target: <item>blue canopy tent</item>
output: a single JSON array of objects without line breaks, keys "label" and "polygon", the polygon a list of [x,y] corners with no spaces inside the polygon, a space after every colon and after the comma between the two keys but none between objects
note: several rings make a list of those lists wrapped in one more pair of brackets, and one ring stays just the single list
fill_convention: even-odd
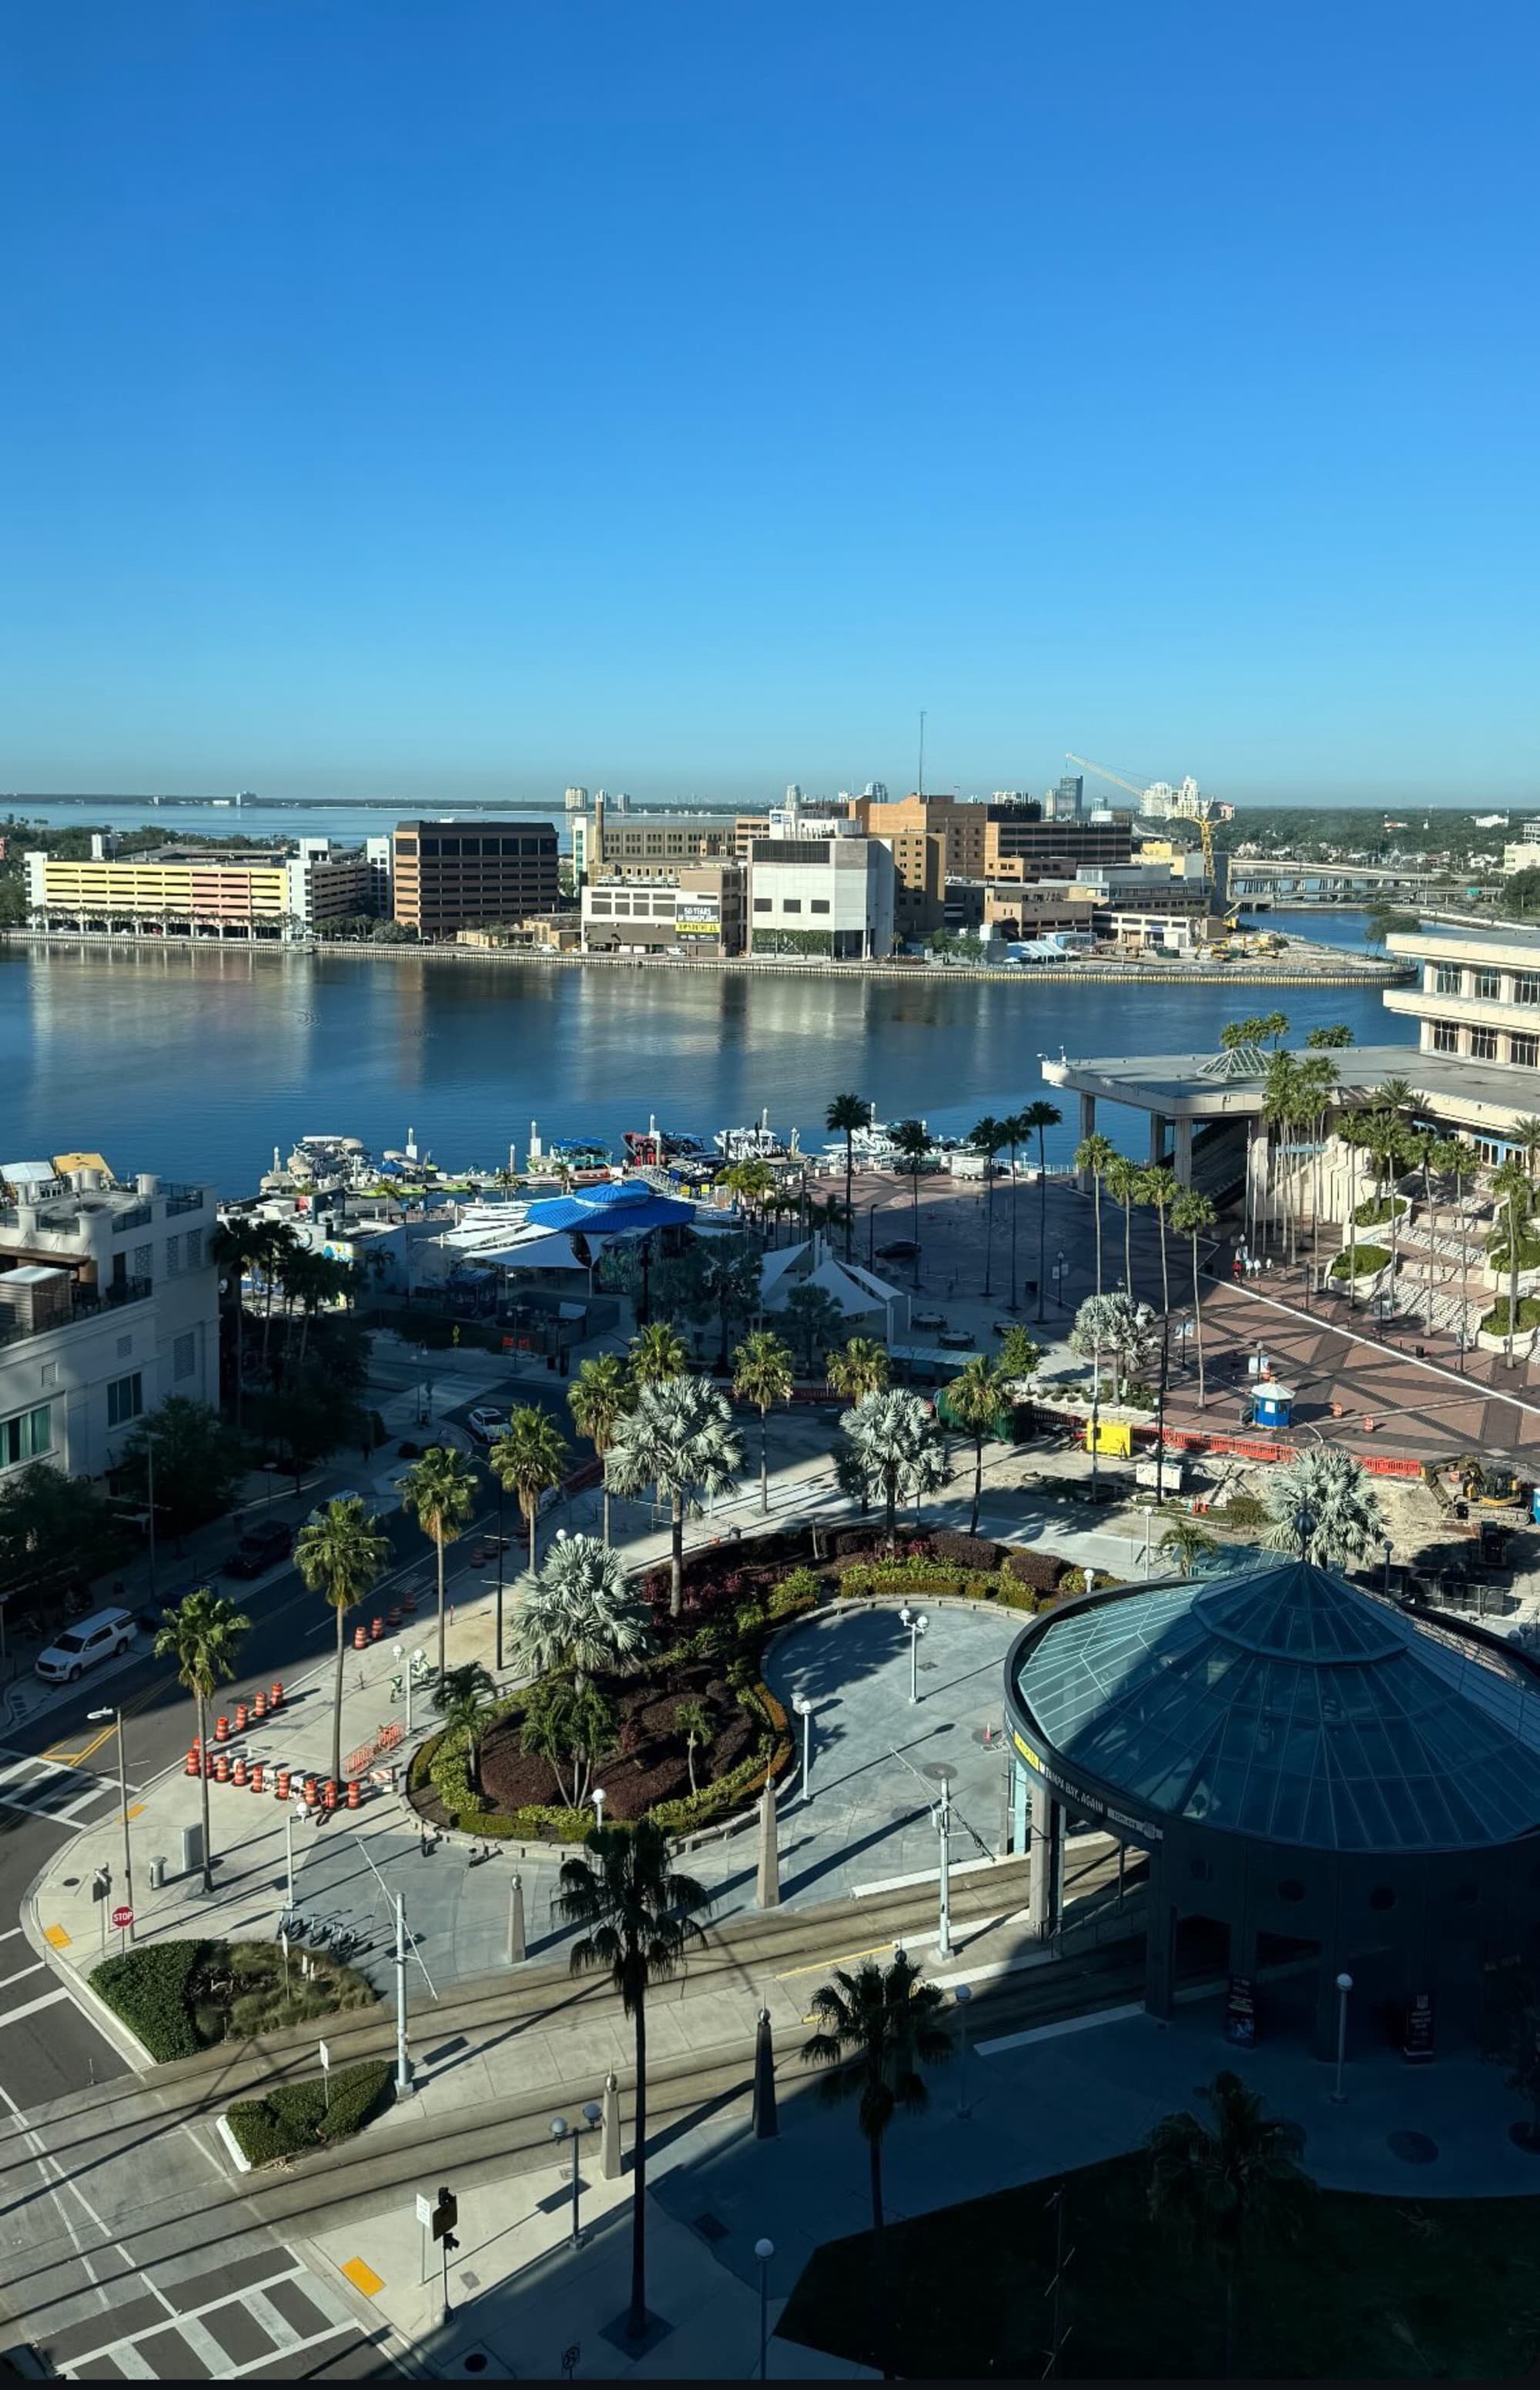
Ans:
[{"label": "blue canopy tent", "polygon": [[[697,1214],[693,1202],[660,1195],[646,1180],[633,1180],[599,1184],[558,1197],[530,1201],[526,1216],[532,1226],[572,1235],[574,1253],[590,1266],[605,1241],[648,1236],[655,1229],[691,1225]],[[648,1319],[648,1252],[644,1246],[642,1292],[637,1317],[642,1325]]]}]

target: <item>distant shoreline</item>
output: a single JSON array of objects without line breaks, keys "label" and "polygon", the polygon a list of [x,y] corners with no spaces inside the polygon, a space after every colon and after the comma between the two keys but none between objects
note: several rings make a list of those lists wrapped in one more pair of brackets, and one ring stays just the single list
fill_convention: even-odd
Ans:
[{"label": "distant shoreline", "polygon": [[1405,967],[1369,958],[1354,965],[1334,950],[1312,949],[1324,959],[1315,967],[1259,960],[1208,965],[1097,961],[1059,965],[996,966],[962,961],[937,965],[886,961],[845,962],[798,957],[706,958],[551,953],[528,949],[314,940],[287,945],[277,941],[240,941],[13,929],[0,932],[0,940],[19,946],[139,954],[169,951],[273,956],[285,959],[315,954],[384,962],[417,960],[505,967],[508,965],[751,975],[859,983],[878,979],[918,984],[964,980],[1004,985],[1094,984],[1344,987],[1390,984],[1407,976]]}]

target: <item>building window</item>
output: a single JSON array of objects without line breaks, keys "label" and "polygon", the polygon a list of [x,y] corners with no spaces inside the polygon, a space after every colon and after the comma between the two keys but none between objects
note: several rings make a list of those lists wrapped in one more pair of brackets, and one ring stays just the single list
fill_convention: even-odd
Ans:
[{"label": "building window", "polygon": [[1473,973],[1473,994],[1476,998],[1486,1001],[1498,1000],[1500,990],[1499,973],[1494,970],[1482,969]]},{"label": "building window", "polygon": [[763,913],[769,914],[772,910],[772,900],[764,897],[756,897],[752,900],[753,909],[756,913]]},{"label": "building window", "polygon": [[1434,992],[1442,995],[1459,996],[1462,991],[1462,972],[1458,966],[1445,964],[1437,966],[1434,976]]},{"label": "building window", "polygon": [[1471,1030],[1469,1053],[1471,1059],[1482,1060],[1493,1060],[1496,1059],[1497,1047],[1497,1037],[1495,1030],[1488,1027],[1476,1027]]},{"label": "building window", "polygon": [[1431,1050],[1441,1053],[1454,1054],[1458,1052],[1458,1031],[1456,1023],[1445,1021],[1436,1021],[1431,1023]]},{"label": "building window", "polygon": [[10,1468],[46,1454],[52,1447],[51,1424],[51,1406],[45,1405],[0,1420],[0,1468]]},{"label": "building window", "polygon": [[202,1247],[203,1232],[200,1228],[185,1232],[185,1259],[186,1267],[190,1269],[201,1266],[203,1260]]},{"label": "building window", "polygon": [[1512,1034],[1508,1041],[1508,1061],[1513,1064],[1533,1068],[1540,1058],[1540,1039],[1534,1035]]},{"label": "building window", "polygon": [[173,1371],[174,1380],[183,1381],[195,1375],[197,1362],[195,1331],[188,1331],[174,1338],[173,1349]]},{"label": "building window", "polygon": [[827,899],[812,898],[810,902],[810,911],[815,914],[828,914],[830,910],[830,901]]},{"label": "building window", "polygon": [[182,1240],[180,1235],[170,1235],[166,1240],[166,1269],[168,1275],[179,1273],[182,1266]]},{"label": "building window", "polygon": [[141,1416],[144,1407],[141,1373],[136,1372],[108,1384],[108,1423],[109,1428],[117,1428]]},{"label": "building window", "polygon": [[786,914],[801,914],[802,907],[801,899],[788,897],[782,899],[782,911]]},{"label": "building window", "polygon": [[151,1278],[153,1269],[153,1245],[147,1243],[133,1249],[130,1275],[134,1278],[148,1281]]},{"label": "building window", "polygon": [[1540,972],[1521,971],[1514,974],[1511,1001],[1516,1005],[1532,1006],[1540,1005]]}]

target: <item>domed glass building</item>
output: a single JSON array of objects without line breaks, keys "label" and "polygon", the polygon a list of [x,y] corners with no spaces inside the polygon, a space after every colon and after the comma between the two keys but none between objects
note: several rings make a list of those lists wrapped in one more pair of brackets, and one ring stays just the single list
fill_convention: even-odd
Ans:
[{"label": "domed glass building", "polygon": [[1007,1700],[1021,1812],[1031,1797],[1034,1922],[1051,1932],[1060,1905],[1065,1818],[1079,1817],[1149,1855],[1147,2006],[1167,2014],[1182,1977],[1228,1976],[1232,2033],[1307,2027],[1325,2047],[1337,2032],[1339,1974],[1352,1975],[1354,2024],[1401,2034],[1410,2055],[1430,2054],[1435,2031],[1470,2030],[1479,2017],[1487,1970],[1532,1952],[1540,1922],[1540,1675],[1497,1641],[1411,1616],[1318,1565],[1285,1559],[1207,1580],[1093,1596],[1037,1620],[1015,1641],[1007,1664]]}]

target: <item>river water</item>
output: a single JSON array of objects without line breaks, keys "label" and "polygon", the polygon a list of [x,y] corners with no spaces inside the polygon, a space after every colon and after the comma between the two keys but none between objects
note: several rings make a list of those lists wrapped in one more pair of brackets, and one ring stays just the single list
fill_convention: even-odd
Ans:
[{"label": "river water", "polygon": [[[1267,989],[970,982],[946,976],[829,983],[757,975],[220,951],[0,947],[0,1162],[99,1149],[121,1175],[146,1168],[240,1195],[300,1134],[355,1134],[376,1151],[404,1144],[409,1127],[444,1168],[491,1171],[527,1143],[532,1120],[546,1137],[596,1135],[619,1152],[621,1133],[648,1122],[702,1135],[768,1111],[773,1127],[818,1147],[826,1102],[842,1089],[866,1096],[882,1120],[918,1112],[940,1130],[961,1134],[983,1112],[1010,1111],[1042,1092],[1037,1058],[1213,1050],[1225,1020],[1272,1006]],[[1347,1021],[1360,1043],[1399,1041],[1407,1032],[1367,987],[1279,991],[1298,1042],[1312,1024]],[[1361,944],[1361,918],[1310,913],[1275,917],[1277,925],[1337,944]],[[1068,1156],[1077,1128],[1072,1100],[1064,1125],[1048,1136],[1050,1159]],[[1128,1150],[1143,1158],[1145,1122],[1122,1115]],[[1120,1113],[1108,1109],[1106,1133],[1119,1138]]]}]

